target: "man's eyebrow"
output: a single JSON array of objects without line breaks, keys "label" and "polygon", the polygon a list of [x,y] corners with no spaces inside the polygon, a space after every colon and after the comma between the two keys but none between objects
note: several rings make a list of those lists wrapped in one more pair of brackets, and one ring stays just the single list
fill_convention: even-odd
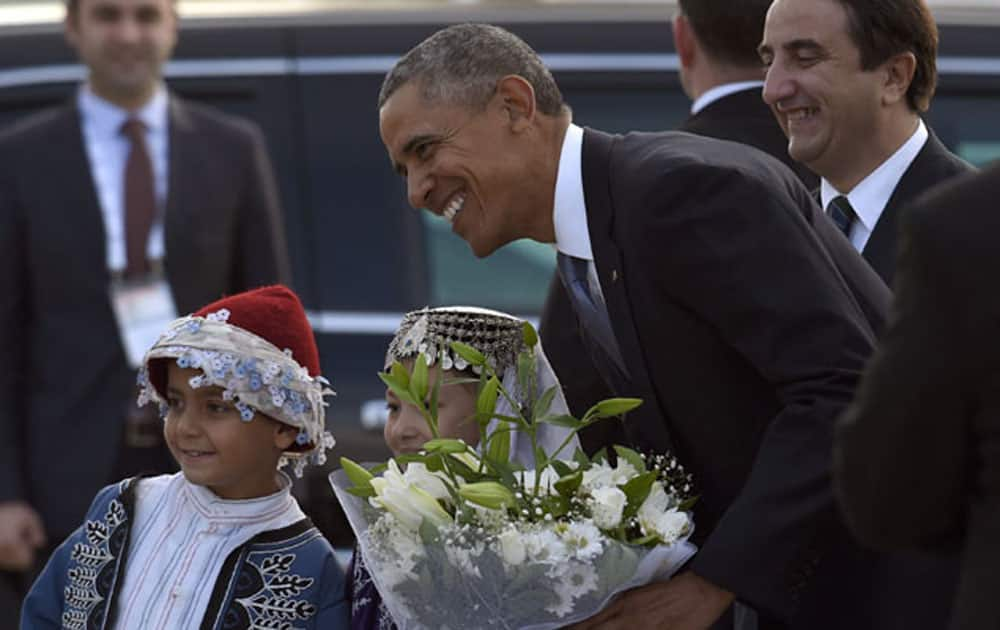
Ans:
[{"label": "man's eyebrow", "polygon": [[818,42],[812,39],[795,39],[783,45],[784,49],[791,52],[804,52],[825,53],[826,49]]},{"label": "man's eyebrow", "polygon": [[[400,152],[402,157],[412,154],[419,146],[433,142],[440,141],[443,136],[436,134],[420,134],[412,137],[404,144]],[[406,171],[404,164],[399,161],[393,161],[393,168],[398,175],[404,175]]]}]

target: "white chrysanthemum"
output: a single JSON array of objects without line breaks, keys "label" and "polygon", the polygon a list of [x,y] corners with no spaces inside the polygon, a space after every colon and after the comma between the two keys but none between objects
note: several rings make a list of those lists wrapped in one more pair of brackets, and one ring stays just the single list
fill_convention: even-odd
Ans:
[{"label": "white chrysanthemum", "polygon": [[573,611],[573,602],[598,588],[598,574],[596,569],[591,563],[571,562],[561,565],[555,566],[546,574],[552,581],[553,590],[559,599],[545,609],[561,618]]},{"label": "white chrysanthemum", "polygon": [[583,472],[582,488],[592,493],[594,489],[604,487],[616,487],[627,482],[639,473],[630,463],[620,458],[616,466],[612,467],[605,462],[594,465]]},{"label": "white chrysanthemum", "polygon": [[550,529],[541,529],[524,534],[524,543],[528,556],[532,561],[550,564],[561,564],[567,562],[569,558],[568,550],[566,545],[555,532]]},{"label": "white chrysanthemum", "polygon": [[616,487],[597,487],[592,490],[588,501],[594,523],[599,527],[606,530],[615,529],[620,525],[624,509],[627,503],[627,498],[623,491]]},{"label": "white chrysanthemum", "polygon": [[557,529],[560,536],[574,556],[579,560],[585,561],[594,558],[602,552],[605,538],[599,529],[590,521],[578,521],[560,525]]}]

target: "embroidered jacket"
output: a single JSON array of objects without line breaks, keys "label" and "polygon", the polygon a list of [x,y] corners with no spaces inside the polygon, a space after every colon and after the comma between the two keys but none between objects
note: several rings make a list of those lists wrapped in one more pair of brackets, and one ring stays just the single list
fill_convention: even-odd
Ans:
[{"label": "embroidered jacket", "polygon": [[[201,630],[242,629],[308,630],[348,628],[349,604],[345,598],[344,576],[329,544],[307,518],[288,526],[262,532],[235,548],[226,558],[216,578],[207,609],[200,623]],[[83,524],[55,552],[24,601],[22,612],[22,630],[61,628],[72,630],[109,630],[115,627],[119,599],[129,561],[129,543],[134,520],[137,480],[129,479],[103,489],[94,500]]]}]

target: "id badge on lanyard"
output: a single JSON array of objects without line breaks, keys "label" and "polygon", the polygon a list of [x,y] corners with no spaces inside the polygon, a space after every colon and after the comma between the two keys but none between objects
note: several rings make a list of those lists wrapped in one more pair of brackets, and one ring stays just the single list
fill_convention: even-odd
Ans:
[{"label": "id badge on lanyard", "polygon": [[129,365],[134,369],[139,367],[146,352],[155,342],[166,328],[168,324],[177,318],[177,311],[161,265],[156,265],[156,269],[140,279],[114,279],[111,284],[111,300],[120,336]]}]

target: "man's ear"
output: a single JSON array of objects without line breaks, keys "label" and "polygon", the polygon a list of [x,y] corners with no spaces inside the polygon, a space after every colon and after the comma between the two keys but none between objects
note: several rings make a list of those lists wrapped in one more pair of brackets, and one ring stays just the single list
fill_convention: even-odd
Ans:
[{"label": "man's ear", "polygon": [[534,89],[528,81],[519,75],[508,75],[498,82],[495,100],[503,110],[513,131],[520,132],[532,125],[536,114],[536,103]]},{"label": "man's ear", "polygon": [[915,73],[916,65],[915,55],[908,51],[895,55],[883,63],[882,70],[884,74],[883,93],[883,105],[892,105],[905,99]]},{"label": "man's ear", "polygon": [[77,49],[78,45],[79,37],[77,29],[79,17],[78,12],[82,9],[78,6],[73,12],[67,11],[63,24],[64,28],[64,38],[66,41],[72,48]]},{"label": "man's ear", "polygon": [[284,451],[290,448],[295,441],[299,431],[298,428],[274,420],[274,444],[279,450]]},{"label": "man's ear", "polygon": [[673,35],[675,48],[677,52],[680,64],[682,68],[691,68],[696,59],[698,51],[698,46],[696,37],[688,19],[684,14],[680,13],[675,16],[672,22]]}]

